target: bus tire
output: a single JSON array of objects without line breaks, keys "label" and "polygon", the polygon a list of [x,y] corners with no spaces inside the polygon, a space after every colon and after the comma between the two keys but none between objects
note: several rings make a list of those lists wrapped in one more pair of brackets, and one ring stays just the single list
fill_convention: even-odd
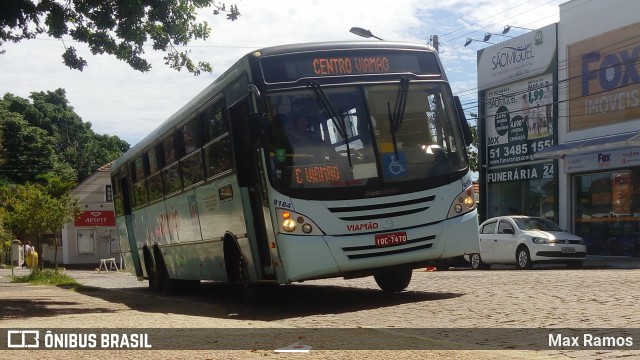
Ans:
[{"label": "bus tire", "polygon": [[167,267],[165,262],[161,251],[156,244],[154,247],[154,256],[156,265],[156,269],[158,274],[159,287],[165,295],[173,295],[177,293],[179,287],[178,281],[170,278]]},{"label": "bus tire", "polygon": [[225,266],[226,268],[228,281],[233,284],[237,285],[240,298],[242,301],[251,304],[257,304],[261,298],[259,284],[252,284],[250,278],[248,264],[240,248],[234,235],[227,233],[225,236],[224,250]]},{"label": "bus tire", "polygon": [[373,275],[377,284],[383,291],[393,293],[397,293],[407,288],[410,282],[412,275],[412,269],[408,269],[404,270],[400,270],[392,272],[382,273]]},{"label": "bus tire", "polygon": [[143,249],[144,266],[146,271],[149,284],[149,289],[153,291],[160,291],[161,289],[159,276],[153,257],[149,248],[145,246]]},{"label": "bus tire", "polygon": [[227,273],[227,278],[230,283],[249,283],[250,281],[247,263],[241,251],[235,236],[228,232],[225,234],[223,248],[224,253],[225,269]]}]

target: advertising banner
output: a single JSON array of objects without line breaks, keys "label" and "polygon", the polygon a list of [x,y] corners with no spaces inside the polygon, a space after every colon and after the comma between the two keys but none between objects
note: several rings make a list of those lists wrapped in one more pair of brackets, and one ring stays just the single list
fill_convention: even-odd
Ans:
[{"label": "advertising banner", "polygon": [[568,61],[569,105],[568,130],[572,131],[608,125],[631,120],[640,119],[640,22],[568,46]]},{"label": "advertising banner", "polygon": [[115,226],[115,220],[114,211],[83,211],[79,217],[74,220],[74,225],[77,227],[83,227],[106,226]]},{"label": "advertising banner", "polygon": [[544,27],[483,49],[478,52],[478,89],[482,90],[497,86],[551,71],[556,53],[556,23]]},{"label": "advertising banner", "polygon": [[491,89],[486,91],[485,118],[488,152],[488,165],[493,166],[510,164],[533,160],[533,155],[538,151],[555,143],[555,127],[553,103],[553,74],[544,74],[537,77]]},{"label": "advertising banner", "polygon": [[598,171],[631,167],[640,166],[640,148],[633,148],[629,149],[611,150],[565,157],[565,171],[568,173],[572,173],[590,171]]}]

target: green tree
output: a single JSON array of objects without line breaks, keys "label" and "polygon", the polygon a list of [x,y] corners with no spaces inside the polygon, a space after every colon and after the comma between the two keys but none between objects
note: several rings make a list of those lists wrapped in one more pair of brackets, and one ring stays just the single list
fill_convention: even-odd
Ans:
[{"label": "green tree", "polygon": [[52,140],[45,131],[39,128],[31,126],[18,114],[8,112],[0,108],[0,136],[2,139],[2,153],[0,156],[4,161],[0,166],[0,175],[11,181],[21,183],[35,180],[37,175],[53,171],[55,159],[55,154]]},{"label": "green tree", "polygon": [[470,170],[476,172],[478,171],[478,161],[479,151],[478,153],[479,146],[478,129],[477,125],[471,125],[470,123],[470,128],[472,133],[472,137],[473,141],[471,145],[467,147],[468,156],[469,158]]},{"label": "green tree", "polygon": [[[31,101],[6,93],[0,102],[0,109],[21,115],[31,126],[44,130],[52,142],[55,153],[52,160],[52,173],[56,176],[65,181],[81,182],[102,166],[114,160],[129,149],[129,144],[115,136],[97,134],[92,131],[90,122],[84,122],[69,104],[64,89],[58,89],[54,91],[34,92],[30,94]],[[21,184],[24,179],[14,179]]]},{"label": "green tree", "polygon": [[57,197],[52,196],[43,185],[26,183],[27,184],[15,186],[15,192],[11,198],[7,199],[7,205],[11,212],[9,217],[9,221],[15,233],[20,235],[31,234],[37,238],[36,247],[42,254],[41,240],[43,235],[48,234],[56,234],[62,229],[65,224],[73,220],[75,216],[79,213],[79,209],[77,205],[77,200],[73,198],[67,193]]},{"label": "green tree", "polygon": [[5,225],[5,220],[7,216],[6,212],[4,208],[0,207],[0,263],[9,264],[11,261],[10,255],[11,249],[11,241],[13,237],[11,232]]},{"label": "green tree", "polygon": [[[211,72],[211,64],[201,61],[196,64],[189,56],[189,51],[178,51],[175,47],[188,45],[191,40],[206,39],[210,36],[211,29],[206,21],[198,22],[196,14],[201,9],[212,8],[215,15],[225,13],[229,20],[236,20],[240,14],[236,5],[227,6],[215,0],[106,0],[95,1],[79,0],[57,1],[53,0],[1,0],[0,5],[0,46],[7,41],[17,42],[27,39],[32,39],[39,34],[46,34],[57,39],[70,38],[75,41],[87,44],[92,54],[108,54],[128,63],[133,69],[146,72],[152,67],[144,57],[144,45],[150,42],[154,51],[161,51],[165,53],[165,64],[177,70],[185,68],[196,76],[202,71]],[[66,50],[62,55],[65,65],[73,69],[83,70],[88,62],[77,54],[77,50],[72,46],[68,46],[63,42]]]}]

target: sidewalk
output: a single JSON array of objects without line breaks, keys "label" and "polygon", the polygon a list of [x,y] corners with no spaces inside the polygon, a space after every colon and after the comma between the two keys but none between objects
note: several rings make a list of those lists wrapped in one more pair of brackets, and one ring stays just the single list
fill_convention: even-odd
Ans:
[{"label": "sidewalk", "polygon": [[627,269],[640,269],[640,257],[630,257],[608,256],[598,256],[592,255],[587,257],[583,265],[584,268],[604,268]]}]

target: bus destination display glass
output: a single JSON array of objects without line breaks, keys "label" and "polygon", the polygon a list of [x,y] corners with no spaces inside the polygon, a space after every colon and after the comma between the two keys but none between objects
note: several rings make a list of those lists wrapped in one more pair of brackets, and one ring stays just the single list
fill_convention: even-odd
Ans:
[{"label": "bus destination display glass", "polygon": [[273,56],[266,56],[260,60],[265,82],[270,83],[294,82],[302,78],[334,76],[396,73],[412,73],[418,75],[428,75],[441,76],[441,71],[434,53],[410,51],[403,52],[369,51],[355,51],[316,52],[312,54],[289,54]]}]

